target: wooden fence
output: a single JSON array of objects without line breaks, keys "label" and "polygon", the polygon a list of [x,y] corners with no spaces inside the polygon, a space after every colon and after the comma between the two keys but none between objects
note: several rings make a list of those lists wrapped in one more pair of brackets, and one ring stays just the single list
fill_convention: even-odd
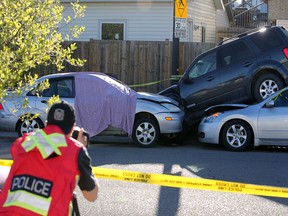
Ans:
[{"label": "wooden fence", "polygon": [[[114,76],[128,85],[140,85],[132,88],[138,91],[157,92],[172,85],[170,80],[172,73],[171,69],[172,65],[172,42],[166,41],[122,41],[100,40],[91,40],[88,42],[77,42],[77,49],[74,53],[74,57],[85,59],[87,60],[84,66],[80,68],[72,67],[68,65],[65,65],[64,72],[73,71],[92,71],[103,72]],[[182,75],[185,70],[196,56],[216,45],[212,43],[194,43],[180,42],[179,47],[179,75]],[[42,73],[53,73],[51,70]],[[152,83],[149,85],[144,85],[148,83]]]}]

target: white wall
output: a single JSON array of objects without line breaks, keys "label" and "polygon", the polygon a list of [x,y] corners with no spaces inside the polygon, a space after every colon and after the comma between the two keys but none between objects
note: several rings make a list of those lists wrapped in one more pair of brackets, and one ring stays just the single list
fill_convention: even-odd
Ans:
[{"label": "white wall", "polygon": [[[120,21],[125,23],[125,40],[163,41],[166,39],[172,40],[173,12],[172,3],[153,3],[85,3],[86,7],[85,17],[73,22],[74,25],[81,25],[85,26],[85,31],[78,40],[100,39],[100,23],[103,21],[112,21],[110,22]],[[62,4],[66,7],[64,14],[65,15],[71,14],[71,7],[69,10],[69,4]],[[66,27],[60,30],[63,32],[67,32],[68,28]]]},{"label": "white wall", "polygon": [[229,27],[229,20],[227,14],[225,10],[217,10],[216,13],[216,26],[219,27]]},{"label": "white wall", "polygon": [[[85,41],[92,39],[101,40],[101,22],[122,22],[125,26],[125,34],[124,39],[127,40],[152,41],[164,41],[166,38],[172,41],[173,27],[173,9],[174,5],[173,1],[169,0],[147,1],[149,0],[116,2],[109,1],[85,2],[86,7],[85,17],[74,22],[73,24],[86,26],[85,31],[78,40]],[[188,26],[188,30],[189,34],[187,39],[180,39],[180,41],[201,42],[201,27],[206,26],[206,38],[205,42],[212,43],[216,43],[216,26],[228,26],[229,24],[226,12],[223,10],[216,10],[215,4],[215,0],[186,0],[188,8],[188,17],[190,26]],[[61,3],[67,7],[64,12],[64,16],[72,13],[68,3]],[[60,30],[65,33],[70,29],[66,27]]]},{"label": "white wall", "polygon": [[194,28],[193,31],[193,42],[201,42],[201,25],[206,27],[206,41],[204,42],[215,42],[216,28],[216,18],[215,5],[213,0],[204,0],[206,1],[200,0],[189,0],[188,17],[192,18],[193,20],[193,25],[195,26],[199,26],[200,28]]}]

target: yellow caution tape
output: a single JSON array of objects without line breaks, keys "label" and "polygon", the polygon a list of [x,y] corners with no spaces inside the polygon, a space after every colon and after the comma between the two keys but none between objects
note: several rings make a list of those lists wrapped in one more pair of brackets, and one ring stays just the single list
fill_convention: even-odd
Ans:
[{"label": "yellow caution tape", "polygon": [[10,166],[14,163],[13,162],[12,160],[0,160],[0,166]]},{"label": "yellow caution tape", "polygon": [[171,78],[169,79],[174,80],[178,80],[183,77],[181,76],[183,75],[171,75]]},{"label": "yellow caution tape", "polygon": [[152,82],[139,84],[129,85],[130,88],[139,87],[148,86],[158,84],[158,83],[170,80],[171,79],[165,79],[163,80]]},{"label": "yellow caution tape", "polygon": [[133,88],[137,87],[141,87],[153,85],[160,83],[165,81],[174,80],[178,81],[182,76],[183,75],[171,75],[171,78],[167,79],[165,79],[157,81],[145,83],[139,84],[129,85],[129,87]]},{"label": "yellow caution tape", "polygon": [[[99,178],[125,181],[152,184],[171,187],[182,188],[191,188],[196,189],[207,190],[236,193],[256,195],[273,197],[288,198],[288,188],[247,184],[236,182],[232,182],[206,179],[185,177],[180,176],[176,176],[164,174],[155,174],[142,172],[138,172],[122,170],[109,169],[107,168],[93,167],[92,169],[94,174]],[[8,160],[0,160],[0,166],[11,166],[14,161]]]}]

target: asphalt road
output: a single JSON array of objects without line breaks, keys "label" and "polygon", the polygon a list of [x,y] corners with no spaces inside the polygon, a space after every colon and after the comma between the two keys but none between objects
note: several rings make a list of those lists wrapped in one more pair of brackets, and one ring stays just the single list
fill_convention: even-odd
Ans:
[{"label": "asphalt road", "polygon": [[[112,142],[105,139],[105,143],[99,141],[91,145],[88,150],[93,162],[93,166],[98,167],[163,174],[168,174],[198,178],[222,180],[250,184],[276,186],[288,188],[288,177],[287,173],[288,150],[284,148],[259,148],[244,152],[230,152],[219,146],[199,144],[194,136],[186,138],[185,146],[173,146],[159,145],[154,148],[146,149],[135,147],[132,143],[117,139]],[[234,215],[249,216],[288,216],[288,199],[272,197],[193,189],[183,189],[140,183],[135,183],[103,179],[99,179],[101,188],[98,200],[93,203],[86,202],[77,187],[77,191],[81,215],[90,216],[98,215],[105,216],[189,216],[205,216],[209,215],[230,216]],[[0,158],[10,159],[9,148],[10,144],[14,138],[5,137],[0,133]]]}]

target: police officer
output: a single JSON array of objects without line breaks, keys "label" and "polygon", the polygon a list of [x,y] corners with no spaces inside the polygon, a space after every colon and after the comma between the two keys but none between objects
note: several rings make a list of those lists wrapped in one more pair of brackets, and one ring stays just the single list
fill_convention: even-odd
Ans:
[{"label": "police officer", "polygon": [[19,138],[11,145],[11,152],[13,163],[9,174],[0,194],[0,215],[7,216],[16,215],[14,216],[27,215],[40,215],[63,216],[72,214],[72,208],[73,192],[77,183],[82,192],[83,196],[89,201],[95,201],[98,195],[99,185],[97,178],[92,174],[91,160],[85,147],[78,141],[70,137],[75,123],[75,116],[73,107],[66,102],[53,104],[48,113],[47,120],[47,125],[45,128]]}]

